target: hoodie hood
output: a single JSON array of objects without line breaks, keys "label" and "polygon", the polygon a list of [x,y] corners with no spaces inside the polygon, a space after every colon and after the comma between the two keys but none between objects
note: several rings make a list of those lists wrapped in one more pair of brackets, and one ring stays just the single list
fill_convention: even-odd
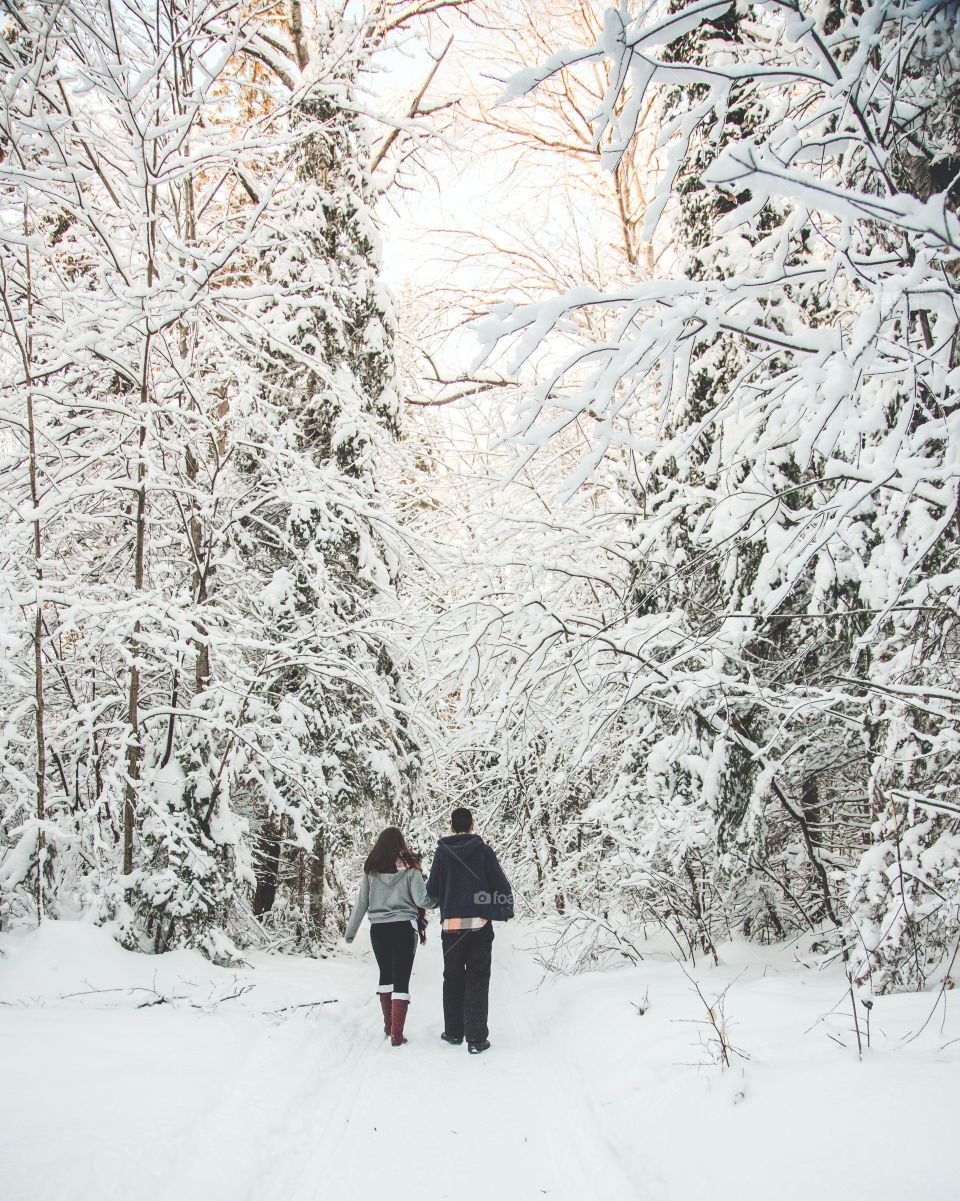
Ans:
[{"label": "hoodie hood", "polygon": [[371,874],[379,883],[387,897],[404,895],[408,885],[408,873],[414,868],[406,868],[390,873],[375,872]]},{"label": "hoodie hood", "polygon": [[482,838],[476,834],[456,834],[440,838],[437,849],[478,875],[486,846]]}]

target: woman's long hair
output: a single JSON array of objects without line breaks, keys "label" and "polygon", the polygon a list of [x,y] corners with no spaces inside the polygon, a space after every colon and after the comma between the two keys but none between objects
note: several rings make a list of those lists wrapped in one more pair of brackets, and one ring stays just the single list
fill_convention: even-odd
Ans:
[{"label": "woman's long hair", "polygon": [[379,835],[364,864],[364,873],[376,872],[391,873],[403,866],[420,868],[420,860],[409,848],[400,829],[396,827],[387,827]]}]

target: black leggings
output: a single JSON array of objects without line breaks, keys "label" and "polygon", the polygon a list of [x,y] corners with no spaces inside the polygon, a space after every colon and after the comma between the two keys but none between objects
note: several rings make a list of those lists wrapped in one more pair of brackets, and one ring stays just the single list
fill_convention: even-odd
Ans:
[{"label": "black leggings", "polygon": [[399,999],[409,999],[409,985],[417,942],[417,932],[408,920],[371,924],[370,930],[372,947],[379,967],[379,982],[378,993],[391,992]]}]

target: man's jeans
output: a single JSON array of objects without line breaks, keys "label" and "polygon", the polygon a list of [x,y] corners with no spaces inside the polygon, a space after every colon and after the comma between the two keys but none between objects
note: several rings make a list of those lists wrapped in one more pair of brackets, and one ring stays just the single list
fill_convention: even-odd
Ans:
[{"label": "man's jeans", "polygon": [[488,999],[493,937],[493,924],[489,922],[478,930],[443,932],[441,938],[444,956],[443,1001],[445,1032],[451,1038],[466,1037],[468,1042],[481,1042],[488,1038]]}]

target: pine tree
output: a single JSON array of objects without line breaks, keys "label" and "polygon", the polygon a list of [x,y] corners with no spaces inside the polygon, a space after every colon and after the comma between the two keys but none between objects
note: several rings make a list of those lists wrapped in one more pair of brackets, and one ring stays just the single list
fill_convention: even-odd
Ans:
[{"label": "pine tree", "polygon": [[[302,931],[312,937],[323,931],[327,878],[338,888],[337,866],[362,846],[371,824],[404,808],[417,759],[403,713],[403,688],[392,650],[374,619],[394,602],[398,559],[390,545],[382,482],[384,447],[400,433],[392,351],[393,327],[390,303],[379,276],[379,253],[367,168],[371,152],[352,99],[358,62],[344,50],[344,30],[331,24],[314,50],[317,81],[290,109],[291,185],[281,196],[256,254],[267,287],[255,317],[260,336],[250,349],[265,368],[254,404],[263,424],[243,465],[258,520],[238,528],[237,551],[255,572],[272,573],[279,600],[272,617],[273,635],[298,648],[290,663],[273,673],[264,701],[276,712],[275,755],[287,768],[250,812],[260,836],[257,910],[272,910],[279,886]],[[325,60],[337,64],[328,74],[321,68]]]}]

